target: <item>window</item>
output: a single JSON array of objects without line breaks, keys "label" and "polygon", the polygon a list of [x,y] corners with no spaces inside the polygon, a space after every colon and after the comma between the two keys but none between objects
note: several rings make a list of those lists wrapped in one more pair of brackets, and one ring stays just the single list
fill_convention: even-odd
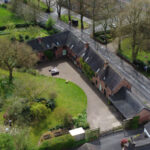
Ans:
[{"label": "window", "polygon": [[106,79],[105,75],[103,78],[104,82]]},{"label": "window", "polygon": [[85,62],[87,62],[89,58],[88,56],[85,60]]},{"label": "window", "polygon": [[97,74],[100,70],[100,69],[99,67],[96,72]]},{"label": "window", "polygon": [[73,45],[69,48],[71,49],[75,46]]},{"label": "window", "polygon": [[66,56],[67,52],[68,51],[64,49],[62,52],[62,55],[65,56]]},{"label": "window", "polygon": [[83,57],[85,56],[85,52],[80,56]]}]

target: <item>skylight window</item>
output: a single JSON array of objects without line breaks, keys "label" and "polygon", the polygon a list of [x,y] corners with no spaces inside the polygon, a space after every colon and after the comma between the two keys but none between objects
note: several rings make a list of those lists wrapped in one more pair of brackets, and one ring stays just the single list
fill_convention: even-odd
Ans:
[{"label": "skylight window", "polygon": [[100,70],[100,69],[99,67],[96,72],[97,74]]},{"label": "skylight window", "polygon": [[85,61],[86,63],[89,59],[89,58],[88,56]]},{"label": "skylight window", "polygon": [[58,41],[56,44],[59,45],[60,45]]},{"label": "skylight window", "polygon": [[85,52],[80,56],[83,57],[85,56]]},{"label": "skylight window", "polygon": [[49,44],[47,44],[47,48],[50,48]]},{"label": "skylight window", "polygon": [[106,79],[105,75],[103,78],[104,82]]},{"label": "skylight window", "polygon": [[73,45],[69,48],[71,49],[75,46]]}]

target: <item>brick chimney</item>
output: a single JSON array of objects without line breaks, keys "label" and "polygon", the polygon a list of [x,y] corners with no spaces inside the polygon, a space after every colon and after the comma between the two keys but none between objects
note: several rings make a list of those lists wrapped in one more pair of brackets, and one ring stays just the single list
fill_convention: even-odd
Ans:
[{"label": "brick chimney", "polygon": [[43,43],[42,42],[41,38],[38,38],[38,39],[39,44]]},{"label": "brick chimney", "polygon": [[105,60],[104,65],[104,69],[106,69],[107,68],[109,63],[107,63],[109,62]]},{"label": "brick chimney", "polygon": [[85,43],[85,49],[88,49],[89,47],[89,43]]}]

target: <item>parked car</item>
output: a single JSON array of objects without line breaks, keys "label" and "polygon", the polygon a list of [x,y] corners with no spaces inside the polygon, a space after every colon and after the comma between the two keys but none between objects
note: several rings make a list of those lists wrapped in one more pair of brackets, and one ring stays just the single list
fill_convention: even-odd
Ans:
[{"label": "parked car", "polygon": [[55,67],[52,69],[51,70],[51,74],[52,76],[55,75],[59,74],[59,70]]}]

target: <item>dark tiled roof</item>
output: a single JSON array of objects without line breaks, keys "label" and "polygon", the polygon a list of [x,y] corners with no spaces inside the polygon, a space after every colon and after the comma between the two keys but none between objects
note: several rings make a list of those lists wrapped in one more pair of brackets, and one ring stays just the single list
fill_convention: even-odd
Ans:
[{"label": "dark tiled roof", "polygon": [[100,79],[103,80],[106,85],[112,90],[119,84],[122,79],[120,75],[115,71],[111,68],[113,67],[107,66],[105,70],[104,68],[103,72],[100,72],[99,75]]},{"label": "dark tiled roof", "polygon": [[84,43],[79,40],[72,32],[69,32],[66,42],[66,46],[70,48],[78,57],[81,52],[82,51],[84,50]]},{"label": "dark tiled roof", "polygon": [[133,117],[143,109],[145,107],[139,102],[138,102],[135,96],[131,95],[131,92],[130,92],[125,88],[124,87],[120,89],[119,92],[110,97],[110,100],[113,104],[127,120],[127,118],[131,118]]},{"label": "dark tiled roof", "polygon": [[32,50],[41,51],[47,50],[56,46],[57,47],[64,46],[66,42],[69,32],[70,31],[66,31],[64,32],[58,33],[54,35],[41,38],[39,38],[32,40],[26,43],[29,45],[34,49]]},{"label": "dark tiled roof", "polygon": [[150,122],[148,122],[148,123],[144,125],[144,127],[148,132],[150,135]]},{"label": "dark tiled roof", "polygon": [[85,143],[85,144],[78,148],[77,150],[100,150],[100,147],[99,146],[88,143]]},{"label": "dark tiled roof", "polygon": [[85,55],[83,56],[83,60],[89,65],[94,72],[96,72],[99,68],[99,72],[100,70],[101,72],[104,65],[104,61],[97,53],[96,55],[96,51],[95,53],[91,48],[90,46],[85,52]]}]

